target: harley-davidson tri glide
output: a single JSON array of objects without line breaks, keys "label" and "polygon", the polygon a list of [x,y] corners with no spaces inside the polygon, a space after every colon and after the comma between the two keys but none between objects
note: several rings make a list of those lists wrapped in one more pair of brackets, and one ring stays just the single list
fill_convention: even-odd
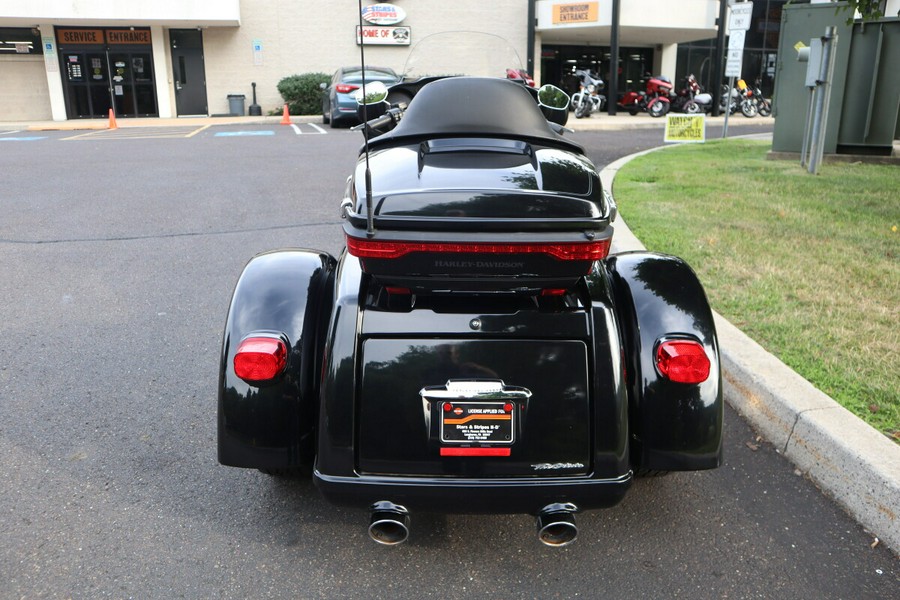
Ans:
[{"label": "harley-davidson tri glide", "polygon": [[[479,47],[499,65],[494,71],[474,73],[444,64],[419,77],[408,68],[403,82],[385,90],[372,83],[363,94],[365,143],[340,203],[346,247],[339,256],[304,248],[277,249],[251,258],[236,284],[224,331],[218,392],[218,457],[221,464],[261,470],[272,475],[310,474],[326,500],[370,510],[369,535],[379,543],[405,542],[415,512],[522,513],[536,516],[539,540],[551,546],[565,545],[576,538],[575,513],[617,504],[639,474],[716,468],[721,463],[723,410],[719,354],[712,314],[700,282],[686,263],[676,257],[646,252],[609,254],[617,208],[581,147],[562,136],[569,97],[552,85],[536,89],[503,78],[510,60],[508,51],[490,50],[499,40],[484,33],[477,42],[455,31],[451,42]],[[423,39],[410,55],[447,60],[458,54],[439,35]]]}]

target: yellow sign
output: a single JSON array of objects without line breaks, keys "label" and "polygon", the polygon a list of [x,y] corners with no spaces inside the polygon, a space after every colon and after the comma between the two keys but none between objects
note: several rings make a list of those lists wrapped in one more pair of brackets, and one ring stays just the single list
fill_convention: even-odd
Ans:
[{"label": "yellow sign", "polygon": [[665,131],[664,142],[699,143],[705,142],[705,115],[669,114],[667,118]]},{"label": "yellow sign", "polygon": [[558,4],[553,5],[552,24],[565,24],[594,22],[598,22],[598,2],[583,2],[581,3]]}]

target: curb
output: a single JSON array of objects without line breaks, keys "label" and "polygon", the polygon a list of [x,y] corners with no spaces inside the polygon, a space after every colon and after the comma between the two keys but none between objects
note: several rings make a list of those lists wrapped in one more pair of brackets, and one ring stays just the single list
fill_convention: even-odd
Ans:
[{"label": "curb", "polygon": [[[811,384],[717,313],[713,313],[719,340],[723,376],[723,393],[726,401],[782,454],[866,529],[896,552],[900,554],[900,446],[891,441]],[[620,214],[615,225],[613,252],[645,249],[624,222]],[[622,158],[605,167],[600,173],[602,185],[612,193],[615,175],[622,166],[639,156],[669,147],[663,146]]]}]

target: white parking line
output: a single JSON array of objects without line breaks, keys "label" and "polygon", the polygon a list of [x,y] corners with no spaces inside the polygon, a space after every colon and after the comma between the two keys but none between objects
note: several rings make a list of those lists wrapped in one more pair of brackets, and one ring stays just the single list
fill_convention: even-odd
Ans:
[{"label": "white parking line", "polygon": [[[317,125],[312,123],[308,123],[308,125],[316,130],[316,134],[327,134],[326,130],[325,130]],[[303,131],[301,130],[299,125],[291,123],[291,126],[294,130],[296,135],[302,135]]]},{"label": "white parking line", "polygon": [[14,134],[19,132],[21,130],[14,130],[10,131],[6,131],[0,132],[0,135],[9,135]]}]

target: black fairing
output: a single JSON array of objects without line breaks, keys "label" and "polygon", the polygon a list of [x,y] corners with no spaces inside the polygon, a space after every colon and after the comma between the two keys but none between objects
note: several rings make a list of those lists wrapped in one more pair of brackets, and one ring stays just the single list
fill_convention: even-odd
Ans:
[{"label": "black fairing", "polygon": [[530,141],[583,154],[582,147],[556,133],[545,118],[532,94],[521,84],[507,80],[483,77],[450,77],[430,82],[417,91],[396,128],[385,134],[370,140],[370,149],[413,143],[419,140],[447,137],[483,137]]},{"label": "black fairing", "polygon": [[[315,389],[323,326],[327,320],[335,261],[329,254],[306,250],[283,250],[260,255],[251,260],[245,268],[234,291],[224,333],[219,376],[218,427],[219,461],[225,465],[271,469],[291,468],[311,464],[314,448],[317,401]],[[234,354],[241,340],[254,333],[277,334],[287,339],[290,347],[286,371],[274,380],[257,386],[248,383],[235,376],[233,365]]]},{"label": "black fairing", "polygon": [[[721,464],[723,407],[719,350],[712,313],[703,289],[695,274],[685,262],[675,257],[641,252],[620,254],[607,259],[607,263],[626,352],[632,441],[632,462],[639,468],[657,470],[694,470],[715,468]],[[655,365],[656,344],[666,337],[682,337],[701,342],[712,363],[708,380],[698,385],[673,383],[660,375]]]}]

